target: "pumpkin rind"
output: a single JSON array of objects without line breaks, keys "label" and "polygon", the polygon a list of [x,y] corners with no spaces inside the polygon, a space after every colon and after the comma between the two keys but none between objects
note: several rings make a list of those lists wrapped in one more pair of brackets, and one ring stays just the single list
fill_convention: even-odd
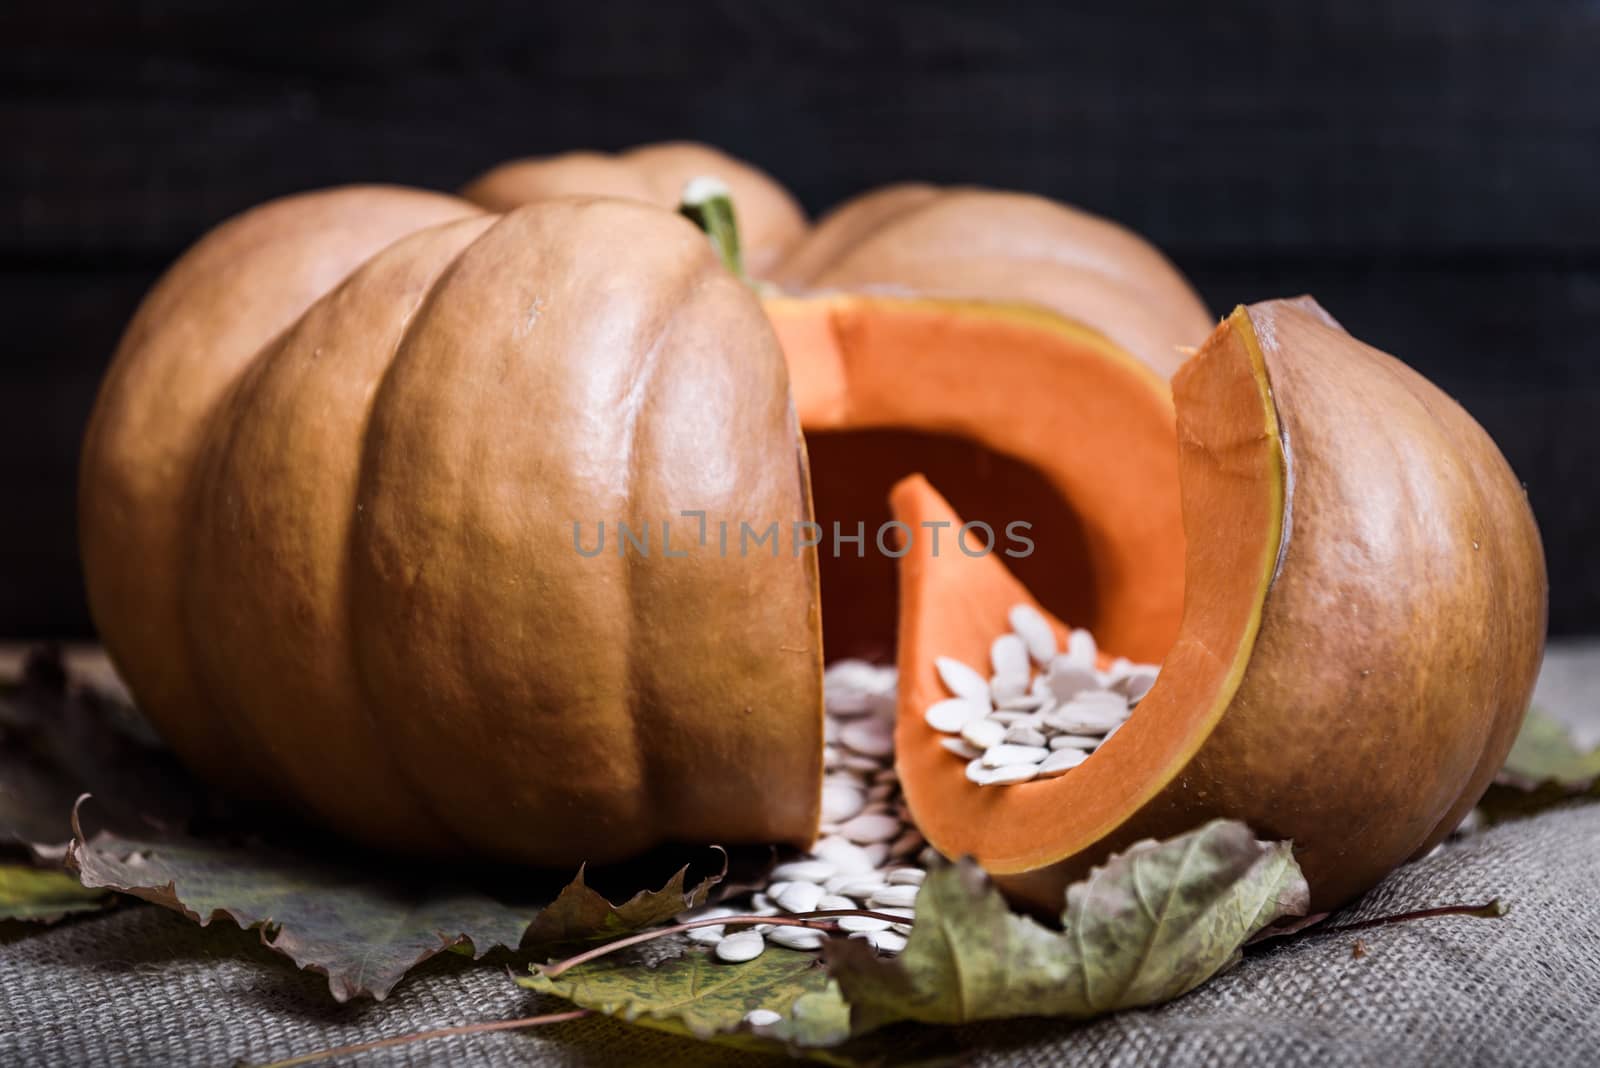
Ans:
[{"label": "pumpkin rind", "polygon": [[[130,333],[98,409],[84,464],[85,540],[96,619],[138,698],[190,762],[220,781],[253,770],[258,792],[296,802],[342,832],[382,846],[552,864],[621,859],[665,840],[809,842],[815,833],[821,768],[820,648],[814,554],[728,556],[698,545],[682,509],[704,509],[709,520],[794,523],[809,518],[808,484],[782,356],[754,296],[721,268],[694,227],[669,213],[622,200],[549,201],[497,218],[443,197],[409,217],[356,256],[339,244],[340,220],[374,209],[359,190],[280,201],[252,243],[214,237],[238,269],[193,303],[181,298],[192,272],[221,254],[204,243],[174,270],[151,336]],[[301,274],[278,260],[282,323],[239,346],[225,369],[206,363],[216,336],[228,332],[233,281],[272,285],[251,268],[281,241],[303,243]],[[109,559],[108,501],[136,520],[158,558],[182,562],[139,592],[176,601],[177,626],[142,628],[124,597],[136,558]],[[139,455],[107,430],[162,405],[188,447],[163,471],[165,496],[140,492]],[[177,384],[167,399],[122,384],[197,366],[221,381],[199,401]],[[616,521],[654,527],[651,555],[615,552]],[[147,689],[153,665],[183,665],[187,689]],[[602,520],[613,543],[592,559],[576,552],[574,523],[589,546]],[[148,509],[177,497],[174,522],[151,523]],[[676,557],[661,555],[661,521],[671,520]]]}]

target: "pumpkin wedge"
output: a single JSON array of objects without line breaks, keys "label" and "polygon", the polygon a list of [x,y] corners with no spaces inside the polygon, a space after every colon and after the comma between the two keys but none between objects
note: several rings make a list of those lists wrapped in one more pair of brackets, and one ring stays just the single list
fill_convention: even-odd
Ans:
[{"label": "pumpkin wedge", "polygon": [[[1239,308],[1174,379],[1187,559],[1183,620],[1156,682],[1126,725],[1086,762],[1060,778],[995,789],[973,786],[922,719],[923,709],[943,695],[932,662],[941,654],[981,663],[1011,604],[1033,600],[998,558],[912,552],[901,560],[899,770],[913,817],[932,843],[948,855],[974,854],[1013,898],[1045,912],[1058,906],[1063,887],[1105,856],[1142,838],[1177,833],[1218,815],[1244,820],[1265,838],[1292,839],[1318,911],[1335,907],[1370,887],[1391,868],[1439,843],[1476,802],[1501,764],[1524,714],[1542,653],[1547,586],[1539,537],[1522,488],[1489,437],[1461,408],[1405,365],[1351,338],[1313,301],[1304,298]],[[910,478],[893,492],[895,515],[907,524],[960,520],[924,480]]]},{"label": "pumpkin wedge", "polygon": [[[384,188],[349,188],[273,201],[217,228],[176,264],[144,301],[106,377],[85,442],[80,486],[82,551],[91,607],[102,637],[140,704],[189,765],[227,788],[290,803],[347,835],[382,847],[556,865],[627,858],[663,841],[810,843],[817,827],[822,757],[821,658],[814,552],[720,554],[679,511],[702,510],[704,521],[802,523],[810,517],[806,466],[782,355],[755,295],[720,265],[701,233],[677,215],[635,201],[554,199],[492,216],[458,199]],[[620,520],[644,546],[624,549]]]}]

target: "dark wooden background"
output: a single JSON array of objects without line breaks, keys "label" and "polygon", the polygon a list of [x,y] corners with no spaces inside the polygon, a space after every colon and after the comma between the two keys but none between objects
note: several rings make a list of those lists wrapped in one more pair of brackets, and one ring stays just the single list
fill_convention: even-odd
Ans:
[{"label": "dark wooden background", "polygon": [[1031,189],[1105,212],[1152,237],[1187,270],[1219,313],[1239,301],[1310,291],[1360,337],[1402,356],[1451,391],[1491,430],[1528,486],[1547,540],[1554,631],[1600,631],[1600,5],[1591,0],[1365,0],[970,4],[729,0],[708,6],[646,0],[606,3],[236,2],[12,3],[0,10],[0,559],[0,637],[89,634],[74,546],[76,448],[100,372],[138,298],[165,265],[211,224],[266,197],[325,184],[376,178],[448,189],[508,156],[681,137],[708,139],[781,175],[813,213],[869,185],[910,177]]}]

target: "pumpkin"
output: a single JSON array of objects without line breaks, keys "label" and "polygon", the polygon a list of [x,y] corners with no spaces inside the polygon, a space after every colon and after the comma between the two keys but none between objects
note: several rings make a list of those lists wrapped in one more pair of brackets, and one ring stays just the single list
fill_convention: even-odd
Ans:
[{"label": "pumpkin", "polygon": [[686,184],[700,176],[713,176],[727,186],[737,207],[746,263],[754,274],[761,277],[806,231],[806,217],[788,191],[759,169],[711,147],[690,141],[643,145],[616,154],[582,151],[508,161],[490,169],[463,188],[461,196],[499,213],[538,200],[567,195],[603,196],[638,200],[674,211],[679,206]]},{"label": "pumpkin", "polygon": [[[1043,912],[1058,909],[1064,887],[1111,852],[1145,838],[1182,832],[1216,815],[1245,820],[1263,838],[1292,839],[1317,912],[1333,908],[1368,888],[1393,867],[1438,845],[1476,803],[1507,754],[1527,706],[1542,652],[1547,590],[1541,545],[1523,490],[1490,438],[1458,405],[1398,361],[1355,340],[1310,299],[1241,307],[1222,323],[1174,379],[1181,448],[1180,471],[1188,548],[1183,622],[1154,686],[1129,721],[1086,762],[1063,777],[992,790],[972,785],[921,717],[925,707],[944,696],[932,659],[942,654],[982,664],[1013,603],[1038,604],[997,558],[915,552],[902,558],[897,763],[908,804],[923,834],[944,853],[975,855],[1011,897]],[[906,523],[960,520],[927,481],[912,477],[894,489],[894,514]]]},{"label": "pumpkin", "polygon": [[[188,764],[237,792],[290,802],[346,835],[384,847],[554,865],[624,858],[665,840],[809,844],[817,827],[822,754],[821,661],[814,553],[717,553],[678,512],[703,510],[705,521],[803,522],[810,517],[806,468],[781,352],[754,294],[721,267],[701,234],[682,217],[618,199],[551,200],[496,216],[451,197],[385,188],[350,188],[277,200],[218,227],[171,268],[138,310],[103,385],[83,447],[80,542],[91,605],[101,635],[141,705]],[[619,519],[649,547],[618,552]],[[592,556],[602,521],[612,540]]]}]

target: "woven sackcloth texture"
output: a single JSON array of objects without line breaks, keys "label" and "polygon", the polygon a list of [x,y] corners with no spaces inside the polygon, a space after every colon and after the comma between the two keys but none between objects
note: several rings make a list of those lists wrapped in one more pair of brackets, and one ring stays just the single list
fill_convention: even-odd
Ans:
[{"label": "woven sackcloth texture", "polygon": [[[958,1036],[976,1065],[1361,1065],[1593,1066],[1600,1050],[1600,804],[1565,808],[1478,834],[1401,870],[1332,924],[1441,904],[1503,899],[1512,911],[1499,920],[1445,918],[1350,933],[1309,934],[1250,955],[1239,967],[1177,1002],[1076,1027],[1059,1021],[1027,1021],[968,1028]],[[45,929],[9,926],[0,937],[0,1065],[229,1065],[238,1060],[267,1061],[313,1050],[439,1026],[553,1011],[562,1005],[515,988],[503,970],[448,955],[421,968],[382,1003],[333,1004],[321,976],[302,973],[260,946],[255,935],[221,923],[204,931],[173,913],[140,905]],[[372,1053],[340,1062],[367,1065],[745,1065],[786,1063],[781,1059],[755,1057],[593,1017],[537,1031],[452,1038]]]}]

